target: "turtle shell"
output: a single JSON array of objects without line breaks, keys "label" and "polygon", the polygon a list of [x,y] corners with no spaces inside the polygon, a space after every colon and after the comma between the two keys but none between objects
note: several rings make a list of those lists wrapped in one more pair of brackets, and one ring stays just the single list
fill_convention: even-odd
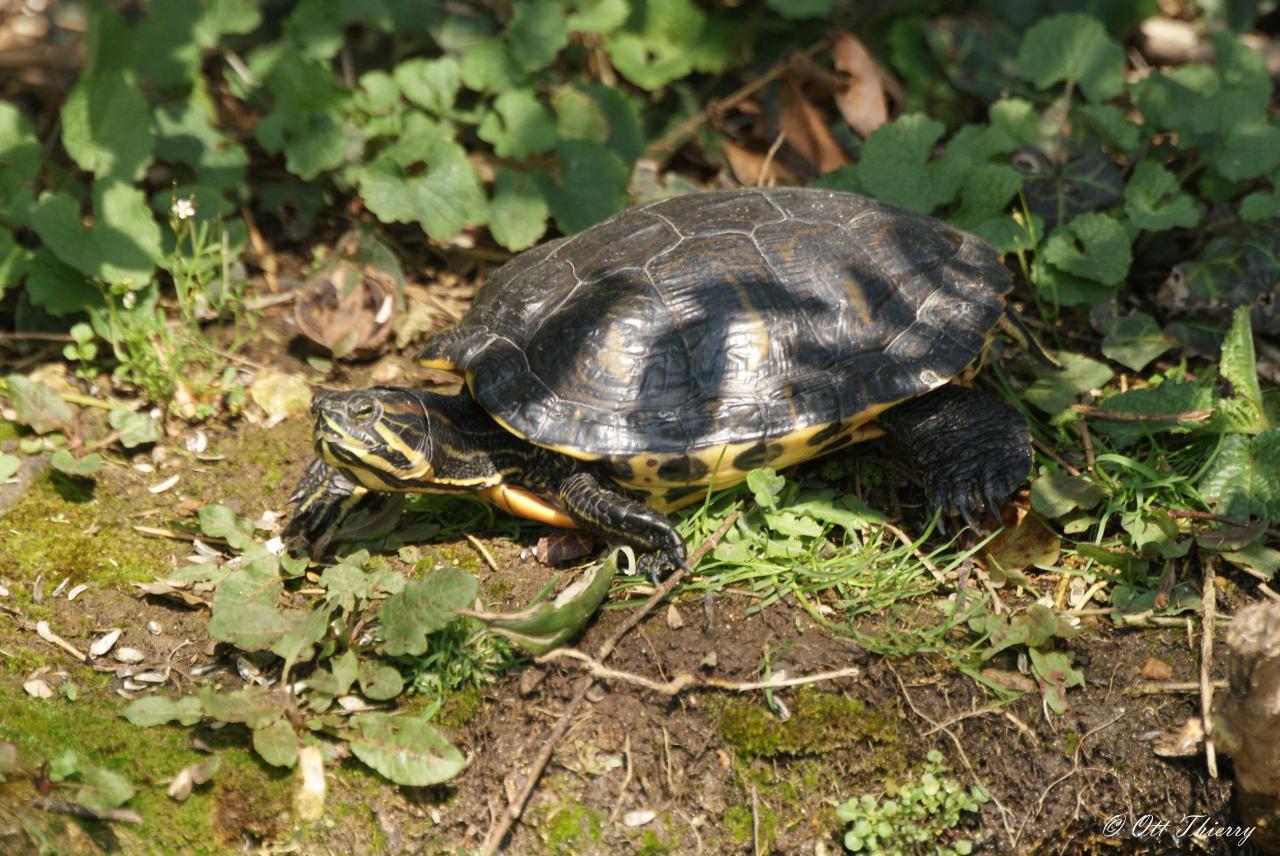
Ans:
[{"label": "turtle shell", "polygon": [[834,442],[858,439],[857,428],[886,407],[944,384],[980,356],[1011,287],[1011,278],[991,245],[930,217],[851,194],[814,189],[777,188],[709,192],[665,199],[625,211],[576,235],[544,244],[519,255],[490,276],[458,326],[429,340],[419,360],[463,374],[475,399],[509,430],[534,442],[582,459],[637,460],[652,472],[619,479],[639,485],[698,483],[711,463],[738,473],[767,462],[779,465],[827,451]]}]

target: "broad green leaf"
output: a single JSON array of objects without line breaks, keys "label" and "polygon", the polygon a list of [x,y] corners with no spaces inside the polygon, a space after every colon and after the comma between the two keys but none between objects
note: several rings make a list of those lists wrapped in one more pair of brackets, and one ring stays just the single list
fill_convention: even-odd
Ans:
[{"label": "broad green leaf", "polygon": [[494,151],[499,157],[523,160],[532,155],[545,153],[553,148],[557,141],[556,129],[551,113],[538,99],[531,88],[505,91],[494,100],[492,111],[486,114],[477,131],[477,135],[494,146]]},{"label": "broad green leaf", "polygon": [[108,812],[121,806],[133,797],[135,792],[128,780],[120,774],[101,767],[90,767],[84,772],[81,786],[76,790],[75,801],[81,805],[95,812]]},{"label": "broad green leaf", "polygon": [[1090,101],[1101,102],[1120,94],[1123,88],[1123,75],[1125,60],[1123,47],[1111,40],[1102,24],[1093,17],[1080,14],[1064,14],[1039,21],[1025,33],[1018,54],[1018,65],[1023,75],[1041,90],[1061,81],[1075,83]]},{"label": "broad green leaf", "polygon": [[62,142],[68,154],[77,165],[101,179],[114,178],[130,181],[140,179],[151,161],[155,142],[148,103],[131,77],[124,73],[100,72],[80,79],[68,95],[61,112]]},{"label": "broad green leaf", "polygon": [[961,228],[971,229],[1005,214],[1011,202],[1022,186],[1022,175],[1006,164],[980,164],[969,170],[964,180],[960,194],[961,202],[960,209],[952,219],[953,224]]},{"label": "broad green leaf", "polygon": [[[14,227],[25,225],[28,213],[34,202],[33,188],[40,169],[42,155],[41,146],[30,121],[16,106],[0,100],[0,217]],[[0,275],[0,291],[5,279]]]},{"label": "broad green leaf", "polygon": [[520,67],[527,72],[536,72],[551,64],[559,52],[568,44],[569,26],[559,0],[528,0],[515,5],[506,33],[507,41],[511,54]]},{"label": "broad green leaf", "polygon": [[56,430],[71,428],[74,422],[74,415],[72,410],[53,389],[42,383],[17,375],[9,375],[5,381],[7,396],[17,416],[17,421],[28,426],[37,434],[47,434]]},{"label": "broad green leaf", "polygon": [[18,771],[18,756],[16,747],[13,743],[7,742],[0,742],[0,782],[4,782],[6,776],[11,775]]},{"label": "broad green leaf", "polygon": [[[1115,421],[1100,417],[1091,422],[1092,426],[1107,434],[1118,448],[1128,447],[1143,437],[1162,431],[1176,431],[1185,432],[1198,423],[1189,415],[1208,410],[1213,407],[1213,389],[1207,385],[1180,381],[1166,381],[1157,386],[1135,389],[1108,398],[1100,407],[1105,411],[1142,415],[1148,418],[1140,421]],[[1178,416],[1184,415],[1185,422],[1172,418],[1158,419],[1159,415]]]},{"label": "broad green leaf", "polygon": [[278,767],[291,768],[296,764],[298,754],[297,735],[294,729],[287,720],[280,718],[262,727],[254,729],[252,733],[252,741],[255,752],[270,765]]},{"label": "broad green leaf", "polygon": [[348,611],[354,608],[357,599],[367,599],[370,594],[371,578],[361,567],[347,561],[326,568],[320,578],[319,583],[326,591],[326,600],[335,606]]},{"label": "broad green leaf", "polygon": [[394,78],[385,71],[375,69],[361,75],[358,81],[358,90],[355,96],[354,103],[357,108],[373,115],[380,115],[388,113],[399,104],[400,89]]},{"label": "broad green leaf", "polygon": [[452,112],[455,100],[461,85],[461,74],[458,62],[447,56],[433,60],[418,58],[408,60],[396,66],[393,73],[394,79],[406,98],[438,116],[445,116]]},{"label": "broad green leaf", "polygon": [[1225,436],[1217,456],[1201,480],[1198,489],[1202,497],[1213,502],[1217,513],[1242,519],[1254,516],[1270,521],[1280,520],[1280,429],[1273,428],[1254,436],[1234,434]]},{"label": "broad green leaf", "polygon": [[1125,189],[1125,211],[1134,224],[1147,231],[1158,231],[1175,227],[1190,228],[1199,221],[1199,213],[1195,201],[1187,194],[1181,191],[1175,175],[1154,161],[1142,161],[1135,169]]},{"label": "broad green leaf", "polygon": [[629,3],[625,0],[579,0],[574,4],[578,10],[568,16],[568,29],[574,33],[587,33],[606,34],[615,30],[625,24],[630,13]]},{"label": "broad green leaf", "polygon": [[331,696],[346,695],[357,678],[358,661],[354,651],[347,650],[342,655],[331,660],[328,669],[318,669],[306,682],[307,686],[317,692]]},{"label": "broad green leaf", "polygon": [[904,115],[881,126],[866,139],[857,171],[859,182],[866,192],[878,199],[928,214],[954,197],[959,187],[959,175],[929,163],[932,150],[945,131],[944,124],[917,113]]},{"label": "broad green leaf", "polygon": [[285,661],[285,668],[291,668],[295,663],[309,661],[314,655],[315,645],[324,638],[329,629],[329,622],[335,609],[332,604],[325,607],[310,610],[301,621],[271,645],[270,650]]},{"label": "broad green leaf", "polygon": [[1141,556],[1152,557],[1159,556],[1166,559],[1184,557],[1191,547],[1191,540],[1182,538],[1176,522],[1165,510],[1157,508],[1146,508],[1126,512],[1121,515],[1121,526],[1130,536],[1132,546]]},{"label": "broad green leaf", "polygon": [[392,699],[400,695],[404,688],[403,678],[398,670],[392,666],[370,660],[361,660],[358,675],[361,692],[367,699],[374,701],[383,701]]},{"label": "broad green leaf", "polygon": [[199,700],[193,696],[171,699],[161,696],[150,696],[132,701],[121,714],[133,725],[143,727],[150,727],[176,721],[185,726],[195,725],[203,718],[203,708]]},{"label": "broad green leaf", "polygon": [[552,101],[556,116],[556,131],[560,140],[579,139],[604,143],[625,162],[632,163],[643,154],[646,144],[639,108],[635,99],[624,91],[595,84],[579,84],[559,90],[553,97]]},{"label": "broad green leaf", "polygon": [[[1140,145],[1142,128],[1129,119],[1123,110],[1111,104],[1086,104],[1078,107],[1076,111],[1086,125],[1100,137],[1103,142],[1129,156],[1133,155]],[[1144,160],[1140,166],[1152,162]]]},{"label": "broad green leaf", "polygon": [[561,164],[562,176],[560,182],[552,182],[543,175],[543,192],[558,226],[564,234],[573,234],[590,226],[627,207],[629,201],[626,189],[629,177],[629,171],[626,164],[602,144],[583,140],[563,140],[556,149]]},{"label": "broad green leaf", "polygon": [[1163,330],[1155,319],[1139,310],[1124,317],[1117,317],[1113,304],[1098,304],[1090,314],[1095,328],[1103,334],[1102,351],[1107,357],[1120,363],[1133,371],[1141,371],[1152,360],[1175,345],[1176,341]]},{"label": "broad green leaf", "polygon": [[247,34],[253,32],[262,22],[262,14],[258,0],[205,0],[202,14],[197,19],[193,28],[193,34],[197,44],[206,49],[211,49],[217,46],[222,36]]},{"label": "broad green leaf", "polygon": [[248,561],[250,554],[246,554],[242,567],[228,575],[220,584],[213,599],[208,631],[213,637],[233,644],[247,651],[267,650],[293,629],[305,617],[299,610],[279,610],[277,605],[283,584],[278,572],[278,560],[265,551],[253,561]]},{"label": "broad green leaf", "polygon": [[447,626],[455,617],[458,609],[470,606],[475,597],[478,585],[474,577],[455,568],[446,567],[437,570],[418,580],[410,581],[400,593],[391,596],[383,604],[379,612],[383,638],[382,651],[393,656],[405,655],[420,656],[426,652],[428,645],[427,636]]},{"label": "broad green leaf", "polygon": [[466,762],[462,754],[425,720],[407,716],[393,717],[379,712],[353,718],[352,725],[359,733],[350,739],[350,748],[355,756],[395,784],[419,787],[448,781],[462,770]]},{"label": "broad green leaf", "polygon": [[830,14],[835,6],[835,0],[767,0],[766,5],[771,9],[785,18],[798,19],[824,18]]},{"label": "broad green leaf", "polygon": [[0,226],[0,299],[8,288],[17,286],[23,279],[29,266],[30,254],[20,245],[14,239],[8,230]]},{"label": "broad green leaf", "polygon": [[214,127],[207,111],[193,100],[158,107],[155,112],[157,134],[156,145],[156,158],[162,161],[185,164],[193,170],[197,183],[210,186],[224,192],[234,191],[243,179],[249,156],[244,147],[231,140]]},{"label": "broad green leaf", "polygon": [[61,782],[84,771],[83,763],[74,749],[67,749],[49,762],[49,769],[48,773],[50,781]]},{"label": "broad green leaf", "polygon": [[1031,485],[1031,505],[1034,510],[1045,517],[1055,519],[1078,507],[1086,510],[1092,508],[1106,496],[1104,490],[1084,476],[1072,476],[1065,473],[1052,473],[1036,478]]},{"label": "broad green leaf", "polygon": [[345,23],[338,0],[299,0],[285,21],[285,31],[292,45],[307,57],[325,61],[331,60],[342,48],[344,36],[343,29]]},{"label": "broad green leaf", "polygon": [[606,49],[614,65],[623,76],[643,89],[656,90],[694,70],[711,72],[720,70],[730,57],[735,42],[734,29],[721,19],[711,17],[691,0],[640,0],[625,29],[616,31],[606,40]]},{"label": "broad green leaf", "polygon": [[549,209],[541,188],[532,176],[503,168],[498,170],[495,181],[493,198],[489,206],[489,228],[495,240],[509,250],[518,251],[528,248],[537,242],[545,232]]},{"label": "broad green leaf", "polygon": [[1079,354],[1064,352],[1056,352],[1055,356],[1065,366],[1063,370],[1045,369],[1023,396],[1026,400],[1044,412],[1053,416],[1062,411],[1080,395],[1104,387],[1113,375],[1112,370],[1103,363]]},{"label": "broad green leaf", "polygon": [[1113,286],[1124,281],[1132,261],[1130,237],[1122,225],[1106,214],[1092,213],[1078,216],[1052,233],[1045,245],[1044,256],[1047,261],[1068,273]]},{"label": "broad green leaf", "polygon": [[252,729],[262,728],[285,715],[286,699],[284,695],[259,686],[252,686],[236,691],[220,692],[209,685],[198,687],[196,695],[206,716],[215,720],[228,723],[242,723]]},{"label": "broad green leaf", "polygon": [[0,451],[0,483],[4,483],[16,473],[20,469],[21,463],[21,459],[14,455]]},{"label": "broad green leaf", "polygon": [[135,39],[147,48],[137,53],[138,72],[155,87],[177,91],[191,86],[199,72],[202,52],[195,40],[192,23],[193,9],[188,0],[152,0],[147,4],[145,16],[136,24],[134,31]]},{"label": "broad green leaf", "polygon": [[97,453],[91,453],[77,460],[67,449],[58,449],[51,457],[50,464],[53,468],[67,475],[78,478],[87,478],[98,472],[102,464],[102,456]]},{"label": "broad green leaf", "polygon": [[1264,546],[1260,543],[1255,543],[1238,550],[1222,554],[1222,558],[1240,567],[1248,569],[1256,573],[1274,577],[1280,572],[1280,551]]},{"label": "broad green leaf", "polygon": [[1260,121],[1252,123],[1233,129],[1227,138],[1226,143],[1213,158],[1212,164],[1223,176],[1235,182],[1266,175],[1280,165],[1280,127]]},{"label": "broad green leaf", "polygon": [[504,40],[493,39],[477,43],[467,48],[461,57],[459,69],[461,81],[467,88],[478,92],[499,93],[521,86],[527,75],[510,53]]},{"label": "broad green leaf", "polygon": [[31,225],[44,243],[58,258],[89,277],[109,283],[140,287],[149,281],[162,254],[162,242],[160,230],[152,215],[142,191],[122,181],[96,181],[93,186],[94,225],[87,230],[83,227],[79,203],[66,193],[43,194],[31,215]]},{"label": "broad green leaf", "polygon": [[1055,713],[1062,715],[1067,710],[1066,695],[1067,689],[1074,686],[1084,686],[1084,674],[1071,666],[1071,654],[1057,651],[1049,651],[1043,652],[1036,648],[1029,648],[1032,672],[1036,677],[1046,704]]},{"label": "broad green leaf", "polygon": [[771,468],[760,468],[749,471],[746,480],[748,488],[752,491],[757,505],[767,509],[776,509],[778,497],[785,486],[786,482],[785,477],[777,473]]},{"label": "broad green leaf", "polygon": [[452,141],[437,139],[429,143],[429,150],[422,159],[428,165],[426,171],[410,176],[404,167],[384,157],[357,172],[360,189],[366,205],[381,221],[406,223],[417,222],[430,237],[439,240],[451,238],[468,225],[483,223],[487,214],[485,200],[480,182],[463,149]]},{"label": "broad green leaf", "polygon": [[1256,360],[1251,327],[1251,309],[1247,306],[1241,306],[1235,310],[1231,327],[1223,343],[1219,369],[1221,376],[1232,385],[1231,399],[1237,400],[1244,406],[1237,408],[1228,430],[1256,434],[1268,428],[1270,424],[1257,375]]},{"label": "broad green leaf", "polygon": [[[1244,220],[1252,222],[1261,222],[1280,219],[1280,193],[1273,189],[1271,192],[1257,191],[1249,194],[1241,201],[1240,214]],[[1272,176],[1271,181],[1273,188],[1280,186],[1280,176]]]},{"label": "broad green leaf", "polygon": [[252,530],[247,521],[240,520],[230,508],[216,504],[200,506],[197,512],[197,518],[202,533],[210,537],[224,539],[233,549],[244,550],[252,544]]},{"label": "broad green leaf", "polygon": [[160,422],[145,412],[119,408],[109,412],[108,421],[113,430],[120,432],[119,442],[128,450],[143,445],[158,442],[162,437]]},{"label": "broad green leaf", "polygon": [[1185,64],[1166,73],[1153,73],[1133,86],[1133,97],[1148,125],[1206,139],[1215,133],[1227,138],[1235,129],[1254,126],[1265,120],[1272,89],[1271,79],[1260,56],[1230,33],[1216,32],[1211,34],[1215,46],[1216,66],[1195,62]]}]

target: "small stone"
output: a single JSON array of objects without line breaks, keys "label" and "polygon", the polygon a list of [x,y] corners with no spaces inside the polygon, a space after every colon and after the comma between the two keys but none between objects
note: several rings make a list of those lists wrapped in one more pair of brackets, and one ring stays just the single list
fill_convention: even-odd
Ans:
[{"label": "small stone", "polygon": [[633,828],[645,825],[651,822],[657,816],[655,811],[647,809],[626,812],[623,817],[623,822],[625,826]]},{"label": "small stone", "polygon": [[158,622],[151,620],[146,625],[148,633],[152,635],[161,635],[162,629]]},{"label": "small stone", "polygon": [[677,630],[683,627],[685,623],[682,615],[674,603],[668,606],[666,614],[666,622],[668,627],[673,630]]},{"label": "small stone", "polygon": [[1155,657],[1152,656],[1147,658],[1140,668],[1140,673],[1145,677],[1151,680],[1162,681],[1166,681],[1171,680],[1174,676],[1174,670],[1169,664]]}]

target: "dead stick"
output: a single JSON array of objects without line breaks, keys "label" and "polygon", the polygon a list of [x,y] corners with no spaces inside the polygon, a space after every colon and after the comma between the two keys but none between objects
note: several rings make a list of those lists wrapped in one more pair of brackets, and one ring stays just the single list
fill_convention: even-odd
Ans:
[{"label": "dead stick", "polygon": [[[481,852],[482,856],[491,856],[499,850],[505,837],[522,815],[525,806],[556,748],[567,732],[574,716],[585,700],[587,694],[594,683],[594,677],[588,675],[581,678],[572,699],[560,715],[555,727],[545,740],[542,748],[534,762],[524,785],[499,818],[487,837]],[[622,638],[651,612],[658,603],[665,599],[686,574],[686,569],[677,568],[642,606],[627,617],[623,623],[601,646],[597,653],[597,660],[605,660]],[[708,553],[712,550],[737,519],[738,514],[735,510],[720,526],[717,530],[696,549],[687,562],[687,568],[693,568]]]},{"label": "dead stick", "polygon": [[1155,413],[1141,413],[1118,411],[1110,411],[1088,405],[1078,404],[1072,406],[1071,410],[1083,416],[1118,422],[1166,422],[1203,421],[1213,415],[1214,410],[1210,408],[1181,412]]},{"label": "dead stick", "polygon": [[1215,561],[1206,555],[1203,560],[1204,578],[1202,596],[1203,609],[1200,672],[1199,676],[1202,717],[1205,733],[1204,742],[1207,770],[1211,778],[1217,779],[1216,752],[1212,727],[1212,715],[1213,685],[1210,679],[1214,641],[1216,605]]}]

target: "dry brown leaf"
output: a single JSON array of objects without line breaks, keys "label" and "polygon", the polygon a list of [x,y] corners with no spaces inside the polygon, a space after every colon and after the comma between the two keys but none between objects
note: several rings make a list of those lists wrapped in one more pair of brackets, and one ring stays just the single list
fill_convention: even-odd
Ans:
[{"label": "dry brown leaf", "polygon": [[575,560],[587,555],[592,551],[594,544],[592,537],[588,534],[579,530],[566,530],[540,538],[534,549],[535,558],[542,564],[554,565]]},{"label": "dry brown leaf", "polygon": [[1140,668],[1140,673],[1146,678],[1157,681],[1170,681],[1174,676],[1174,670],[1169,664],[1155,657],[1148,657]]},{"label": "dry brown leaf", "polygon": [[1005,573],[1018,573],[1032,566],[1051,569],[1057,561],[1060,551],[1060,542],[1057,536],[1043,525],[1038,519],[1021,508],[1017,508],[1015,520],[1011,525],[1006,520],[1006,528],[987,545],[984,552]]},{"label": "dry brown leaf", "polygon": [[806,160],[819,174],[832,171],[848,164],[850,160],[833,137],[822,114],[804,95],[793,80],[784,80],[779,93],[779,126],[789,146]]},{"label": "dry brown leaf", "polygon": [[850,82],[843,92],[836,94],[836,104],[845,120],[853,131],[864,139],[888,120],[888,105],[883,81],[877,64],[874,58],[858,39],[848,33],[840,33],[836,38],[832,51],[833,61],[836,69],[850,76]]},{"label": "dry brown leaf", "polygon": [[301,332],[310,340],[330,351],[335,358],[366,359],[376,356],[383,350],[392,331],[396,313],[396,297],[394,284],[390,277],[372,268],[361,271],[351,264],[343,261],[310,279],[300,290],[295,305],[295,318]]},{"label": "dry brown leaf", "polygon": [[741,185],[745,187],[784,185],[796,185],[800,183],[792,172],[778,162],[776,158],[769,159],[765,153],[755,151],[725,139],[723,147],[734,176]]}]

